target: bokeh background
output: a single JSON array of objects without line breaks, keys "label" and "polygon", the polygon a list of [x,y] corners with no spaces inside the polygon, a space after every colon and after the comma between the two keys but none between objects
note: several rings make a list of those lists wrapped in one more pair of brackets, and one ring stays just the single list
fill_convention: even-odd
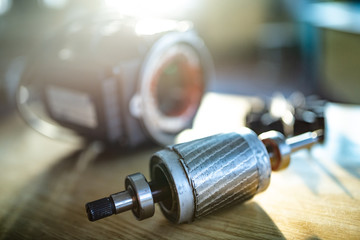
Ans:
[{"label": "bokeh background", "polygon": [[2,116],[15,107],[14,97],[21,74],[26,65],[32,61],[37,51],[41,51],[41,43],[66,23],[86,13],[94,13],[107,8],[131,15],[163,17],[177,19],[185,19],[193,21],[195,27],[208,46],[214,59],[217,77],[213,87],[214,91],[246,95],[270,96],[274,91],[280,91],[286,96],[297,90],[307,94],[317,94],[326,99],[348,103],[360,103],[360,3],[356,1],[316,1],[304,0],[300,1],[282,0],[182,0],[171,1],[159,0],[148,1],[142,0],[131,1],[101,0],[88,1],[84,0],[0,0],[0,108]]},{"label": "bokeh background", "polygon": [[[358,239],[360,234],[359,222],[360,176],[360,126],[360,11],[360,1],[272,0],[51,0],[0,0],[0,183],[0,239],[87,238],[120,238],[159,238],[180,239],[237,238],[318,239]],[[86,146],[46,138],[27,126],[16,112],[15,94],[23,72],[27,65],[35,62],[36,56],[43,51],[43,44],[66,24],[84,15],[95,14],[106,10],[143,17],[160,17],[191,21],[209,49],[214,62],[216,79],[210,87],[211,92],[206,95],[194,123],[194,130],[183,131],[178,137],[185,141],[218,132],[235,131],[237,127],[242,127],[246,112],[255,98],[269,100],[277,92],[278,99],[287,99],[297,90],[307,96],[313,94],[330,101],[326,108],[326,136],[324,145],[320,144],[309,151],[297,152],[288,170],[273,175],[269,189],[250,203],[228,209],[193,224],[171,225],[158,212],[152,220],[136,223],[130,212],[91,225],[86,218],[84,204],[113,192],[121,190],[124,177],[134,172],[142,172],[148,177],[148,159],[160,146],[143,146],[129,151],[106,149],[96,141]]]}]

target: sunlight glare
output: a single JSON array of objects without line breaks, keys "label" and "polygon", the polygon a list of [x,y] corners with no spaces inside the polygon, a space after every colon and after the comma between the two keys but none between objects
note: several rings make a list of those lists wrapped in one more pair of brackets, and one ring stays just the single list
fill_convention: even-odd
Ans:
[{"label": "sunlight glare", "polygon": [[134,0],[130,1],[126,0],[104,0],[105,8],[117,11],[124,14],[141,17],[166,16],[173,15],[179,16],[184,13],[188,10],[194,7],[194,1],[188,0],[175,0],[171,1],[163,0],[154,0],[150,1],[144,0]]}]

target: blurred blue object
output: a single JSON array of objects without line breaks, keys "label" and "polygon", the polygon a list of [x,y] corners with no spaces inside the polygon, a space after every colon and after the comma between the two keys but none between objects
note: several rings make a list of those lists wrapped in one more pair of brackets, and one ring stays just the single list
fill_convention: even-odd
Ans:
[{"label": "blurred blue object", "polygon": [[339,102],[353,103],[360,104],[360,98],[358,91],[360,88],[360,83],[358,80],[360,76],[359,67],[358,67],[360,47],[358,43],[360,40],[360,3],[346,2],[324,2],[305,5],[301,12],[305,12],[299,19],[301,23],[302,49],[306,84],[311,87],[314,91],[331,100]]}]

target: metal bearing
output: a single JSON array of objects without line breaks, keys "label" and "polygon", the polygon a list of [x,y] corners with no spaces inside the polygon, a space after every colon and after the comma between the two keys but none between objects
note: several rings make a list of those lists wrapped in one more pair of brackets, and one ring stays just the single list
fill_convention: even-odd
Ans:
[{"label": "metal bearing", "polygon": [[290,161],[291,148],[286,142],[284,135],[279,132],[275,131],[270,131],[259,135],[259,139],[263,142],[267,149],[270,155],[271,167],[273,171],[276,171],[284,169],[289,165]]},{"label": "metal bearing", "polygon": [[130,192],[134,199],[134,205],[132,211],[135,216],[138,220],[142,220],[149,217],[153,216],[155,211],[154,202],[151,190],[149,185],[145,177],[140,173],[135,173],[126,177],[125,181],[125,185],[126,189]]}]

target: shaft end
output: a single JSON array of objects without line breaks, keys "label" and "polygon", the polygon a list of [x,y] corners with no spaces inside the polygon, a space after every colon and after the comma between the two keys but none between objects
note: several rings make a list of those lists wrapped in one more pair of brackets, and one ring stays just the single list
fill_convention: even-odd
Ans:
[{"label": "shaft end", "polygon": [[85,206],[88,218],[90,221],[94,221],[113,215],[115,212],[115,208],[112,200],[108,197],[91,202],[87,203]]}]

